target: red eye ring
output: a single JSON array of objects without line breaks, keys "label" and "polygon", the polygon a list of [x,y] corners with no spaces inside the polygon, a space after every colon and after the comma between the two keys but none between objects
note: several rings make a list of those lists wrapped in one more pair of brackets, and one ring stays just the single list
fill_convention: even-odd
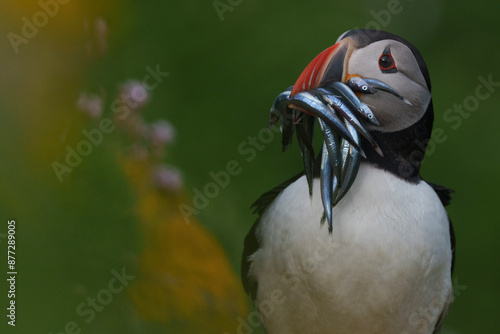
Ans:
[{"label": "red eye ring", "polygon": [[397,70],[394,59],[391,54],[389,47],[387,47],[384,51],[380,57],[378,62],[380,70],[384,73],[392,73],[397,72]]}]

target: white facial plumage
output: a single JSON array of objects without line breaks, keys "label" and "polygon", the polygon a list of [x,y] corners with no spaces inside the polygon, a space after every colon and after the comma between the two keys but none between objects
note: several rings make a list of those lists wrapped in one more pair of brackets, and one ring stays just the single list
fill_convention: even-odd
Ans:
[{"label": "white facial plumage", "polygon": [[[413,104],[410,105],[390,94],[380,91],[372,95],[364,94],[359,99],[368,105],[374,113],[380,124],[379,126],[370,126],[371,129],[383,132],[395,132],[407,128],[420,120],[426,111],[431,99],[431,94],[415,57],[412,52],[406,45],[394,40],[387,39],[374,42],[360,49],[354,49],[348,61],[348,74],[353,75],[358,75],[364,78],[372,78],[380,80],[389,85]],[[397,72],[386,73],[379,67],[379,60],[385,50],[389,50],[397,69]]]}]

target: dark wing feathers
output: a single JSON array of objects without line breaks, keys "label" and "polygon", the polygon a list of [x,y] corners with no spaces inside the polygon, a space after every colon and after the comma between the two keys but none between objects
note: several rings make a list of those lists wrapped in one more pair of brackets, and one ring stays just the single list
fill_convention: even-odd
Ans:
[{"label": "dark wing feathers", "polygon": [[[451,198],[451,194],[455,192],[448,188],[433,183],[427,182],[434,190],[438,196],[443,205],[446,206],[450,204]],[[450,238],[452,257],[451,267],[451,271],[450,275],[452,275],[454,271],[455,261],[455,235],[451,219],[448,218],[449,222]],[[449,307],[449,303],[446,303],[442,312],[436,324],[434,329],[433,334],[436,334],[440,332],[444,319],[447,314]]]},{"label": "dark wing feathers", "polygon": [[451,198],[451,194],[455,192],[454,191],[448,188],[429,182],[426,181],[434,190],[440,199],[444,207],[450,204]]},{"label": "dark wing feathers", "polygon": [[264,211],[274,200],[283,190],[293,183],[303,175],[305,174],[302,172],[284,182],[272,189],[263,194],[251,205],[251,209],[253,209],[253,213],[257,213],[260,217]]},{"label": "dark wing feathers", "polygon": [[260,222],[260,218],[266,209],[282,191],[303,175],[303,172],[293,177],[274,188],[261,195],[251,206],[252,211],[260,216],[259,217],[250,230],[244,241],[244,248],[242,258],[241,275],[244,288],[247,294],[249,294],[255,301],[257,289],[257,282],[249,276],[249,272],[251,263],[248,258],[251,255],[257,251],[260,247],[260,241],[257,235],[257,230]]},{"label": "dark wing feathers", "polygon": [[243,285],[245,292],[251,296],[253,301],[256,299],[257,287],[257,283],[249,274],[250,267],[251,263],[248,257],[251,255],[259,248],[260,242],[257,237],[256,233],[259,223],[260,217],[253,225],[249,232],[246,236],[244,242],[244,248],[242,257],[241,272],[241,276]]},{"label": "dark wing feathers", "polygon": [[[448,188],[429,182],[427,182],[434,190],[438,196],[444,206],[449,205],[451,200],[451,194],[455,192]],[[454,271],[455,259],[455,235],[451,219],[449,219],[450,240],[451,246],[452,256],[451,273],[452,275]]]}]

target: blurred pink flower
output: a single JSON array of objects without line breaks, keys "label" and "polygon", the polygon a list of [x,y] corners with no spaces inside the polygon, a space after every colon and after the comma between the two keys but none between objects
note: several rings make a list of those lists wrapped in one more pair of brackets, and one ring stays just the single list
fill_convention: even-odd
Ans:
[{"label": "blurred pink flower", "polygon": [[149,95],[146,88],[142,82],[132,80],[125,83],[121,88],[121,94],[120,99],[129,107],[134,110],[139,109],[148,103],[149,99]]},{"label": "blurred pink flower", "polygon": [[99,17],[94,21],[95,29],[96,43],[98,48],[98,52],[101,56],[106,52],[108,44],[107,45],[108,33],[108,29],[106,21],[103,18]]},{"label": "blurred pink flower", "polygon": [[102,115],[103,107],[103,103],[102,98],[96,95],[85,93],[87,92],[81,92],[76,104],[78,109],[82,111],[86,116],[93,119],[98,118]]},{"label": "blurred pink flower", "polygon": [[160,165],[153,169],[153,181],[156,187],[162,190],[169,191],[171,192],[180,190],[182,186],[182,181],[181,176],[179,170],[174,167],[170,166]]},{"label": "blurred pink flower", "polygon": [[163,120],[159,120],[152,124],[150,133],[151,139],[151,143],[156,146],[161,146],[165,144],[169,144],[173,142],[175,138],[175,130],[172,124],[167,121]]}]

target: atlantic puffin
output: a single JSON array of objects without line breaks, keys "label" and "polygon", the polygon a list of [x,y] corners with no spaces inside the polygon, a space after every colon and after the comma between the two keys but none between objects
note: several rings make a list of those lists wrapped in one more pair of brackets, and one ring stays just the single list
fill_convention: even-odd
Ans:
[{"label": "atlantic puffin", "polygon": [[[302,172],[262,195],[252,206],[259,217],[245,238],[241,272],[244,288],[254,301],[267,334],[375,334],[430,334],[439,332],[453,297],[451,277],[455,259],[455,238],[452,224],[444,207],[450,203],[450,189],[423,180],[419,174],[427,143],[431,137],[434,115],[428,69],[419,51],[405,39],[391,33],[374,30],[358,29],[344,32],[334,45],[316,57],[298,79],[288,95],[317,91],[336,82],[345,83],[350,78],[378,80],[393,88],[403,99],[382,90],[371,94],[355,93],[361,102],[369,107],[376,119],[376,123],[359,118],[378,148],[363,136],[356,147],[361,153],[359,167],[350,188],[338,202],[331,206],[331,232],[324,223],[325,203],[321,195],[321,155],[315,155],[312,170]],[[302,108],[291,105],[299,115],[308,112]]]}]

